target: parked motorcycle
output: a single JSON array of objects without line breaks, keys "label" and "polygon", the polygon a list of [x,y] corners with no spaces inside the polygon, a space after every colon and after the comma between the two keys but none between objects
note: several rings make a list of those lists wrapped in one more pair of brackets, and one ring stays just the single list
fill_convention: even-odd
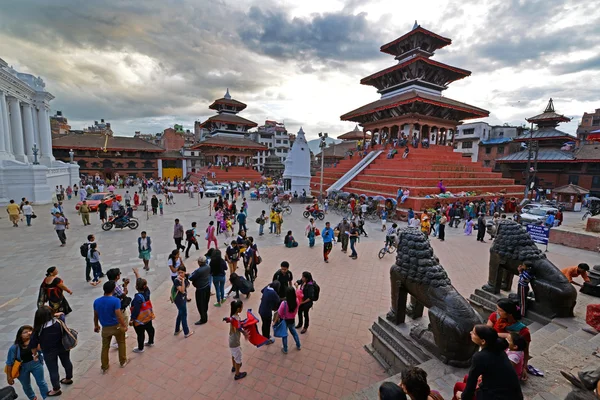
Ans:
[{"label": "parked motorcycle", "polygon": [[312,217],[317,219],[322,220],[326,217],[323,211],[319,210],[314,210],[313,211],[312,206],[307,206],[304,212],[303,213],[303,217],[306,218]]},{"label": "parked motorcycle", "polygon": [[131,229],[138,229],[139,223],[135,217],[128,217],[124,220],[117,217],[111,216],[102,226],[102,230],[107,231],[111,230],[113,227],[122,229],[128,227]]}]

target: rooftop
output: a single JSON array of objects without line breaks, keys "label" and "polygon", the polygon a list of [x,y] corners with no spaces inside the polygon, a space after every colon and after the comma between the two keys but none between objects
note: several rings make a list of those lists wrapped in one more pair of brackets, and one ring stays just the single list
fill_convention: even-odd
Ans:
[{"label": "rooftop", "polygon": [[216,100],[209,106],[209,108],[215,110],[219,110],[218,104],[219,105],[228,105],[236,108],[238,112],[241,111],[247,107],[247,105],[246,104],[236,100],[232,98],[229,92],[228,87],[226,93],[224,97]]},{"label": "rooftop", "polygon": [[415,20],[415,25],[411,31],[388,43],[381,46],[379,51],[396,56],[406,52],[405,46],[400,45],[412,37],[422,35],[433,39],[433,43],[426,48],[421,49],[431,52],[444,47],[452,43],[451,39],[443,37],[428,30],[418,25]]},{"label": "rooftop", "polygon": [[[540,149],[538,153],[538,162],[566,161],[574,161],[576,158],[573,152],[560,150],[556,149]],[[527,161],[529,157],[529,151],[526,150],[510,154],[497,160],[499,162],[518,162]]]},{"label": "rooftop", "polygon": [[550,98],[547,106],[543,113],[526,119],[529,122],[543,125],[547,124],[557,126],[559,122],[568,122],[572,119],[563,115],[556,113],[554,107],[552,98]]},{"label": "rooftop", "polygon": [[512,141],[514,139],[510,138],[500,137],[498,138],[493,138],[485,140],[481,140],[480,144],[483,145],[494,145],[507,143]]},{"label": "rooftop", "polygon": [[234,114],[222,113],[224,114],[218,114],[209,118],[200,125],[203,126],[209,122],[220,122],[228,124],[232,124],[241,125],[252,127],[256,127],[257,125],[256,123]]},{"label": "rooftop", "polygon": [[553,127],[542,127],[537,130],[534,130],[532,135],[529,130],[525,132],[521,135],[513,139],[518,142],[521,142],[531,140],[553,140],[558,139],[571,140],[576,138],[568,134],[557,129]]},{"label": "rooftop", "polygon": [[[144,140],[137,137],[113,136],[108,136],[103,134],[89,133],[80,134],[74,133],[62,136],[53,136],[52,141],[52,148],[88,150],[99,150],[105,147],[105,141],[107,151],[131,151],[154,152],[162,152],[166,149]],[[107,136],[108,140],[106,141]]]},{"label": "rooftop", "polygon": [[354,129],[350,131],[338,136],[337,139],[346,140],[361,140],[365,138],[369,138],[372,136],[369,134],[363,133],[363,131],[359,129],[358,125],[356,125]]},{"label": "rooftop", "polygon": [[244,137],[218,136],[213,136],[191,147],[191,151],[192,150],[200,149],[204,147],[216,147],[245,148],[258,150],[260,151],[267,150],[267,146],[261,144]]},{"label": "rooftop", "polygon": [[580,186],[572,184],[569,184],[564,186],[554,189],[553,190],[554,193],[565,194],[584,195],[589,193],[589,190],[586,189]]}]

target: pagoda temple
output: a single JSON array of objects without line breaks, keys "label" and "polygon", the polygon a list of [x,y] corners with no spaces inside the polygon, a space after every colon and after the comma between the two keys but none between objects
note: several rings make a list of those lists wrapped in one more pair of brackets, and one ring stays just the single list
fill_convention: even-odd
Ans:
[{"label": "pagoda temple", "polygon": [[227,89],[226,93],[223,98],[216,100],[208,107],[218,113],[195,127],[199,130],[199,143],[193,146],[190,150],[199,150],[203,153],[205,163],[215,165],[226,165],[230,163],[234,166],[243,166],[248,167],[252,166],[252,159],[257,152],[267,150],[266,146],[251,140],[247,136],[248,130],[257,126],[257,124],[238,115],[247,105],[237,100],[233,99]]},{"label": "pagoda temple", "polygon": [[381,95],[380,99],[340,116],[342,121],[355,121],[363,127],[363,132],[370,132],[378,143],[387,140],[398,139],[402,136],[412,142],[416,139],[417,144],[427,137],[431,145],[453,145],[456,127],[463,120],[490,116],[488,111],[442,96],[443,92],[451,82],[470,76],[470,71],[450,66],[431,59],[435,51],[451,44],[451,40],[423,28],[416,23],[410,32],[380,47],[380,51],[395,57],[397,64],[362,79],[361,84],[374,86]]}]

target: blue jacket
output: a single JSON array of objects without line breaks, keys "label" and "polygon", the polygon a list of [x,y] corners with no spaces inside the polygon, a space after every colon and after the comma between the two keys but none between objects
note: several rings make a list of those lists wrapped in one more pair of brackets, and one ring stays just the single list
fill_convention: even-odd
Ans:
[{"label": "blue jacket", "polygon": [[[15,360],[16,361],[20,361],[21,360],[20,351],[20,347],[16,344],[14,344],[9,348],[6,363],[6,365],[10,366],[14,365]],[[41,351],[37,351],[38,357],[38,361],[43,364],[43,355]]]},{"label": "blue jacket", "polygon": [[334,233],[332,228],[324,228],[321,234],[324,243],[331,243],[333,240]]},{"label": "blue jacket", "polygon": [[278,309],[280,302],[280,298],[278,293],[273,289],[268,286],[262,289],[262,295],[261,302],[259,308],[259,315],[268,315],[274,311]]},{"label": "blue jacket", "polygon": [[[152,242],[150,237],[148,235],[147,238],[147,242],[148,250],[151,251],[152,249],[151,244]],[[141,252],[141,237],[139,237],[138,240],[138,252]]]}]

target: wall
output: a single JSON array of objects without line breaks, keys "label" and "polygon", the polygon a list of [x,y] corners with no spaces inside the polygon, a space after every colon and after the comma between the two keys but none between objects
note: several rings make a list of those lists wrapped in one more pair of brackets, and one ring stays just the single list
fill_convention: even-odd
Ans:
[{"label": "wall", "polygon": [[550,244],[549,246],[550,252],[552,244],[558,244],[580,249],[594,251],[598,251],[600,247],[600,236],[592,234],[580,233],[559,229],[551,229],[549,238]]},{"label": "wall", "polygon": [[185,144],[185,139],[184,134],[178,133],[172,128],[168,128],[164,130],[161,140],[160,146],[168,150],[180,150]]}]

